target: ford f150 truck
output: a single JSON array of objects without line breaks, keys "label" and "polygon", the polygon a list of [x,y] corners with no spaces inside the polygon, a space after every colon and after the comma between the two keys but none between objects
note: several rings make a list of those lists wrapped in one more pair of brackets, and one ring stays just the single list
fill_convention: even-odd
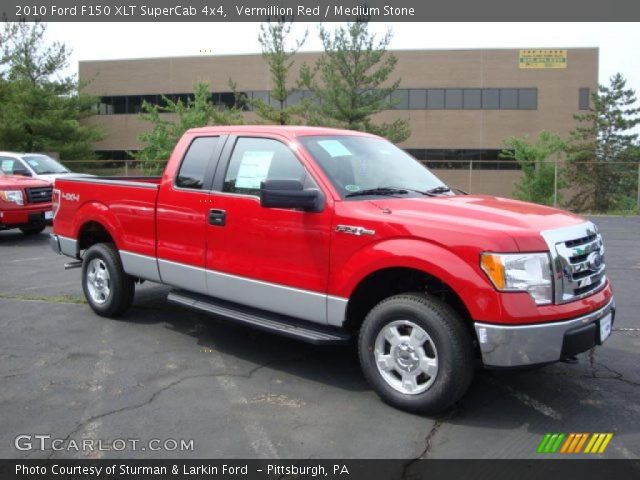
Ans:
[{"label": "ford f150 truck", "polygon": [[0,172],[0,230],[19,228],[26,235],[39,234],[46,226],[46,222],[52,220],[52,188],[48,182],[16,175],[6,175]]},{"label": "ford f150 truck", "polygon": [[54,232],[51,238],[53,250],[75,258],[82,271],[82,284],[88,303],[97,314],[109,317],[123,314],[131,304],[136,282],[149,281],[170,285],[169,302],[316,344],[346,342],[355,337],[364,375],[384,401],[410,411],[437,412],[457,401],[468,388],[477,362],[491,368],[522,367],[568,359],[607,340],[616,311],[611,285],[605,274],[603,241],[594,223],[562,210],[492,196],[456,194],[414,158],[387,141],[366,133],[313,127],[234,126],[191,129],[178,142],[160,178],[58,178],[54,195]]}]

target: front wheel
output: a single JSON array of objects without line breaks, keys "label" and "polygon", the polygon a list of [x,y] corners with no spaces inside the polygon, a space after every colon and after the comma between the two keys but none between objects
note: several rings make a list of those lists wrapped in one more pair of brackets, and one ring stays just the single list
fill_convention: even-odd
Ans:
[{"label": "front wheel", "polygon": [[120,257],[114,245],[109,243],[100,243],[92,246],[86,251],[83,257],[82,274],[82,282],[84,293],[88,303],[96,314],[107,317],[116,317],[122,315],[132,304],[135,288],[134,278],[124,272]]},{"label": "front wheel", "polygon": [[359,338],[359,355],[363,372],[369,383],[384,401],[400,409],[422,413],[437,413],[449,407],[463,396],[471,382],[474,370],[473,347],[470,333],[457,313],[446,304],[428,295],[413,293],[398,295],[385,299],[373,308],[367,316],[361,328]]}]

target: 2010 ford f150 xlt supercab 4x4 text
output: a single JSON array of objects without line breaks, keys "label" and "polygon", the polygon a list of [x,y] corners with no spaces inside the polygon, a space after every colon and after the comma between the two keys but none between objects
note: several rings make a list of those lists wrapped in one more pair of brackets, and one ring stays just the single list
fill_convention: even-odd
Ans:
[{"label": "2010 ford f150 xlt supercab 4x4 text", "polygon": [[610,333],[615,311],[612,288],[605,274],[603,241],[593,223],[561,210],[492,196],[455,194],[425,167],[391,143],[371,134],[324,128],[263,126],[196,128],[185,133],[172,154],[161,178],[58,178],[54,193],[54,232],[51,239],[54,250],[82,261],[82,284],[89,305],[97,314],[109,317],[123,314],[133,300],[135,282],[147,280],[172,286],[168,301],[266,330],[318,344],[346,342],[356,337],[364,376],[384,401],[407,410],[436,413],[459,399],[468,388],[477,360],[492,368],[545,364],[568,358],[604,342]]}]

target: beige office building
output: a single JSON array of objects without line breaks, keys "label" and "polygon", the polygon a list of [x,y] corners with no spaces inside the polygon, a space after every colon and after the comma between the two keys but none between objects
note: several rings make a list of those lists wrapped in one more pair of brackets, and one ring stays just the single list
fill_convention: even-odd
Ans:
[{"label": "beige office building", "polygon": [[[542,129],[566,135],[575,127],[574,115],[588,107],[590,93],[598,87],[598,48],[559,49],[512,49],[420,50],[393,51],[398,60],[392,79],[400,78],[400,85],[393,95],[395,107],[378,115],[384,122],[403,117],[410,122],[411,136],[401,146],[434,168],[467,170],[472,160],[474,170],[510,169],[514,166],[500,161],[498,154],[508,136],[537,135]],[[98,61],[82,61],[79,66],[80,80],[87,83],[86,92],[100,97],[98,114],[85,120],[104,127],[107,137],[95,145],[95,150],[105,159],[124,159],[126,152],[141,148],[137,137],[150,126],[138,117],[142,101],[158,102],[161,94],[185,99],[199,80],[209,82],[215,103],[231,104],[234,99],[229,87],[230,78],[249,97],[269,101],[269,92],[272,87],[267,67],[261,55],[208,56]],[[317,60],[318,53],[301,53],[296,56],[296,67]],[[298,92],[288,100],[295,102],[309,92]],[[255,121],[251,111],[246,115]]]}]

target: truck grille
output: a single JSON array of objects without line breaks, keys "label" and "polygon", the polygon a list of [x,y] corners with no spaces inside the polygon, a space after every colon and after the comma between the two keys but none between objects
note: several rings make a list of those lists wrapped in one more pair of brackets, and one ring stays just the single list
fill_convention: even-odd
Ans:
[{"label": "truck grille", "polygon": [[541,232],[550,249],[552,261],[552,269],[554,277],[554,285],[555,303],[566,303],[589,295],[596,292],[605,284],[604,246],[601,235],[597,231],[597,227],[590,222],[579,225],[566,228]]},{"label": "truck grille", "polygon": [[26,188],[27,195],[28,203],[44,203],[51,202],[53,188],[49,186],[49,187]]}]

